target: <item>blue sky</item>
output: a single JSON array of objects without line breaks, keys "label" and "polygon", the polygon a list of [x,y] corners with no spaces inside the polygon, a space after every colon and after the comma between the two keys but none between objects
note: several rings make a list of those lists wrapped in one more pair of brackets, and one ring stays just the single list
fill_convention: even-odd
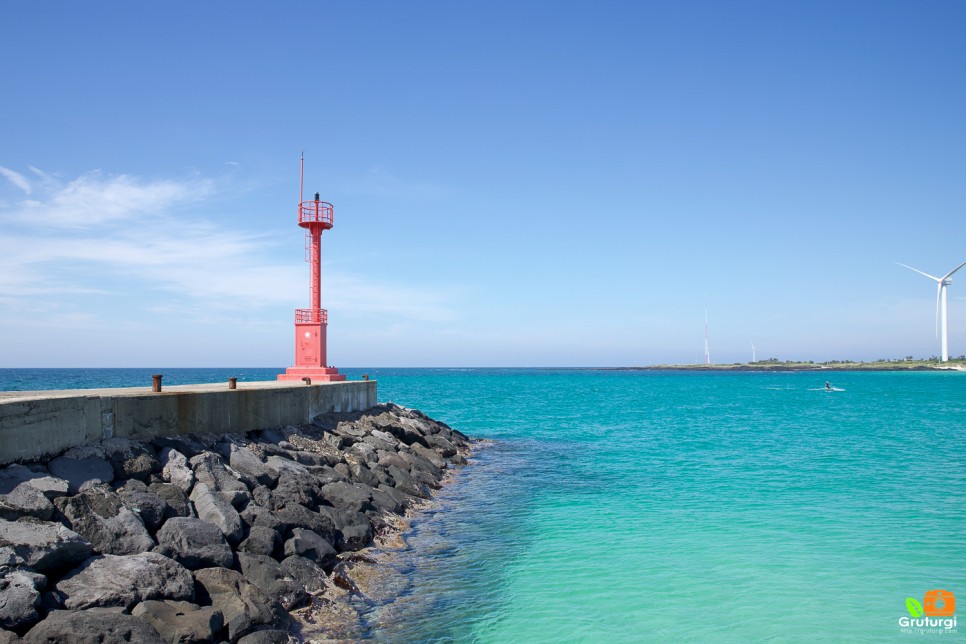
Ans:
[{"label": "blue sky", "polygon": [[[292,309],[308,306],[308,276],[296,214],[299,150],[306,149],[306,189],[335,204],[335,226],[323,238],[323,305],[329,310],[329,358],[337,366],[607,366],[702,361],[707,294],[712,359],[722,363],[767,358],[824,360],[936,355],[934,284],[894,262],[940,275],[966,260],[966,4],[957,1],[877,2],[400,2],[6,3],[0,30],[0,366],[286,366],[292,362]],[[950,289],[950,354],[966,353],[966,268]]]}]

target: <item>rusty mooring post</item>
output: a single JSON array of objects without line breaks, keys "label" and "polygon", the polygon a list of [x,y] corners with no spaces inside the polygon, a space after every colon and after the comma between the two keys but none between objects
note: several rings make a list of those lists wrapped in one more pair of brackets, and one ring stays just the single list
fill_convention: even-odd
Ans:
[{"label": "rusty mooring post", "polygon": [[311,385],[311,378],[307,377],[303,377],[302,380],[306,385]]},{"label": "rusty mooring post", "polygon": [[228,382],[228,388],[231,390],[235,390],[237,387],[236,388],[237,378],[235,377],[229,377]]},{"label": "rusty mooring post", "polygon": [[163,374],[152,374],[152,392],[162,392],[162,380]]},{"label": "rusty mooring post", "polygon": [[362,377],[363,380],[368,381],[369,379],[369,375],[367,374],[363,374]]}]

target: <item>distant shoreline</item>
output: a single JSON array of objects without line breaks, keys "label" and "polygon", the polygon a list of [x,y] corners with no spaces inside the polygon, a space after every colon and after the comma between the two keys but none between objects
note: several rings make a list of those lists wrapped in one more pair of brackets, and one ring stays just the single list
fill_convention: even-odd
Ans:
[{"label": "distant shoreline", "polygon": [[953,362],[941,364],[925,364],[919,360],[908,363],[897,362],[855,363],[831,363],[827,364],[797,363],[726,364],[659,365],[620,367],[602,367],[598,370],[609,371],[694,371],[747,372],[776,372],[799,371],[832,372],[861,371],[953,371],[966,372],[966,365],[960,362]]}]

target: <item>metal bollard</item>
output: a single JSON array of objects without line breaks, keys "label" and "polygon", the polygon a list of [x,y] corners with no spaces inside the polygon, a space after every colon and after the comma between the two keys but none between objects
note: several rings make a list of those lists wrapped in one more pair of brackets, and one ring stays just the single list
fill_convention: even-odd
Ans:
[{"label": "metal bollard", "polygon": [[162,392],[162,380],[163,374],[152,374],[152,392]]},{"label": "metal bollard", "polygon": [[302,380],[306,385],[311,385],[311,379],[308,377],[303,377]]},{"label": "metal bollard", "polygon": [[369,376],[368,374],[364,374],[363,373],[362,378],[364,381],[368,381],[369,380]]},{"label": "metal bollard", "polygon": [[229,377],[228,382],[228,389],[233,390],[237,388],[236,384],[237,382],[237,378],[235,377]]}]

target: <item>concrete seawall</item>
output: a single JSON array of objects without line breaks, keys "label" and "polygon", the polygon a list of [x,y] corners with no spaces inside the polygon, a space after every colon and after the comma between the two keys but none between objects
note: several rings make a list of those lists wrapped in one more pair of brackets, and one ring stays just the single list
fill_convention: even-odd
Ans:
[{"label": "concrete seawall", "polygon": [[229,390],[226,384],[167,386],[158,394],[145,387],[139,388],[23,392],[0,392],[0,464],[23,460],[39,459],[87,442],[116,437],[146,440],[159,436],[192,433],[242,433],[266,427],[304,424],[317,415],[333,411],[344,412],[362,411],[377,404],[377,381],[353,381],[307,385],[270,381],[266,382],[239,382],[236,390]]}]

